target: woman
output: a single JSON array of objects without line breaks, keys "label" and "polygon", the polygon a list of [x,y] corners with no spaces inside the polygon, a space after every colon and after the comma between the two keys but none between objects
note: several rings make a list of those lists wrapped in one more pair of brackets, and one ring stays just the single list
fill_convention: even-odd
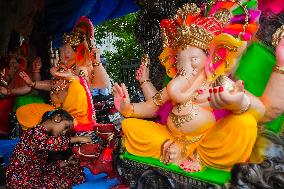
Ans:
[{"label": "woman", "polygon": [[70,144],[77,143],[91,143],[92,141],[90,137],[70,137],[70,130],[73,126],[73,117],[65,111],[61,110],[57,110],[52,112],[46,112],[43,116],[41,122],[35,127],[25,132],[16,146],[8,166],[6,174],[6,180],[7,188],[13,189],[18,188],[71,188],[72,186],[85,182],[83,171],[74,155],[67,160],[63,161],[60,160],[53,163],[48,163],[48,152],[64,151],[68,148]]}]

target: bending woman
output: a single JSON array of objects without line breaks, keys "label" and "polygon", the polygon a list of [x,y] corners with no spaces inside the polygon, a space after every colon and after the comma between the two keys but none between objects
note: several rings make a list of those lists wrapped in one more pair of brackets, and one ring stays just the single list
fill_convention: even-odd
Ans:
[{"label": "bending woman", "polygon": [[48,151],[65,151],[69,146],[69,144],[76,143],[85,143],[92,142],[91,137],[70,137],[68,134],[73,124],[73,117],[65,111],[61,110],[57,110],[53,112],[46,112],[42,118],[41,123],[32,129],[24,133],[16,147],[10,160],[6,173],[7,175],[6,179],[7,187],[11,189],[18,188],[70,188],[85,181],[83,171],[79,164],[79,162],[73,154],[67,161],[62,161],[60,160],[54,163],[48,163]]}]

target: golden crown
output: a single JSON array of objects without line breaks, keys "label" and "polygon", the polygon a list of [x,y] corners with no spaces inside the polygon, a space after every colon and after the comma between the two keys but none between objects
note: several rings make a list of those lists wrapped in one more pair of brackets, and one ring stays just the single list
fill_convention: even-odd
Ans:
[{"label": "golden crown", "polygon": [[68,44],[72,47],[76,47],[81,43],[84,41],[85,35],[81,32],[77,30],[74,31],[70,34],[68,34],[64,33],[63,38],[63,42],[64,44]]},{"label": "golden crown", "polygon": [[164,47],[169,46],[175,49],[181,48],[185,48],[188,46],[195,46],[204,50],[208,50],[210,42],[213,40],[214,36],[219,34],[223,31],[223,26],[227,24],[230,21],[231,15],[230,11],[226,9],[221,9],[211,16],[207,17],[200,17],[200,9],[193,3],[189,3],[191,4],[186,4],[178,10],[176,16],[175,14],[174,20],[167,20],[161,23],[162,31],[162,35]]}]

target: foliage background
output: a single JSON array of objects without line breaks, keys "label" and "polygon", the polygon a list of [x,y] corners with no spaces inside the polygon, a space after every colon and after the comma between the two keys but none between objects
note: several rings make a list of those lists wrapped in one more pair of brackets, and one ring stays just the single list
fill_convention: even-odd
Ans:
[{"label": "foliage background", "polygon": [[113,52],[109,51],[105,51],[102,55],[106,58],[107,65],[106,69],[111,78],[116,82],[121,82],[121,65],[129,62],[133,62],[133,60],[137,60],[141,58],[142,50],[137,43],[134,33],[134,29],[137,13],[132,13],[125,16],[107,21],[95,27],[95,43],[99,45],[103,44],[103,39],[107,37],[111,32],[115,36],[115,40],[114,40],[113,44],[116,50]]}]

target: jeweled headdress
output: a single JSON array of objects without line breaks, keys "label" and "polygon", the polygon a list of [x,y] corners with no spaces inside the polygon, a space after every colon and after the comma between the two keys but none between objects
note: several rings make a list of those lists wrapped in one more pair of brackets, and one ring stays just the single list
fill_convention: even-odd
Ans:
[{"label": "jeweled headdress", "polygon": [[72,47],[76,47],[85,40],[86,40],[89,49],[90,51],[93,47],[92,42],[94,39],[94,27],[91,21],[87,18],[83,16],[79,18],[79,20],[75,25],[72,32],[69,34],[64,34],[63,37],[63,43],[68,44]]},{"label": "jeweled headdress", "polygon": [[74,51],[76,51],[76,47],[85,40],[85,35],[79,31],[75,31],[70,34],[65,34],[64,32],[63,38],[63,42],[64,44],[68,44],[72,47]]},{"label": "jeweled headdress", "polygon": [[257,1],[255,0],[247,1],[249,0],[216,0],[208,2],[202,9],[197,7],[197,5],[193,3],[183,5],[177,12],[173,19],[165,19],[161,21],[161,26],[164,50],[160,56],[161,63],[166,67],[168,76],[172,77],[176,74],[175,61],[176,50],[180,48],[185,48],[188,46],[195,46],[209,53],[212,60],[210,64],[207,68],[207,72],[211,74],[211,79],[215,78],[219,75],[231,69],[234,63],[233,58],[239,55],[242,50],[244,50],[244,41],[250,41],[258,29],[257,21],[260,13],[257,9]]}]

